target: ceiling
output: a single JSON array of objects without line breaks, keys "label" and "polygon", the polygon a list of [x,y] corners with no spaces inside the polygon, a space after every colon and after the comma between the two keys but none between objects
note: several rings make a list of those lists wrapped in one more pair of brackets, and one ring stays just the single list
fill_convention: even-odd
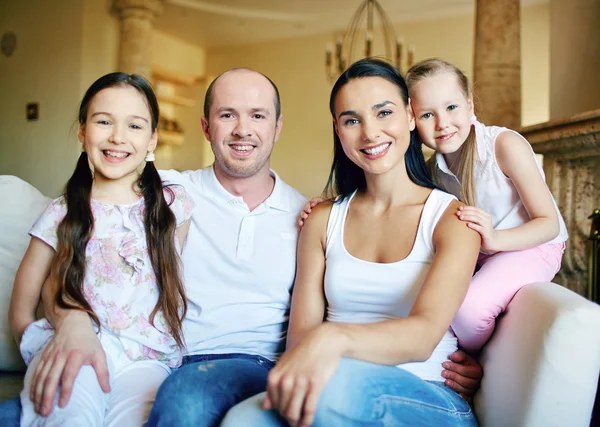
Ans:
[{"label": "ceiling", "polygon": [[[156,28],[169,34],[208,49],[225,46],[258,43],[270,40],[300,37],[322,33],[333,32],[345,29],[362,0],[166,0],[164,11],[156,21]],[[448,16],[474,13],[476,0],[378,0],[392,22],[403,22],[439,18]],[[522,5],[547,2],[549,0],[521,0]]]}]

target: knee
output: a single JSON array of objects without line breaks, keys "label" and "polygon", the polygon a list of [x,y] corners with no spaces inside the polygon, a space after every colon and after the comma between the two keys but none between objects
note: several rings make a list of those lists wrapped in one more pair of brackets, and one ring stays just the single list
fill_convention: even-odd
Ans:
[{"label": "knee", "polygon": [[499,311],[487,306],[480,301],[475,301],[471,299],[465,299],[465,300],[460,308],[457,312],[452,323],[453,330],[469,330],[479,332],[484,332],[494,327],[495,320],[499,313]]},{"label": "knee", "polygon": [[203,426],[214,425],[224,416],[223,405],[223,394],[219,389],[197,379],[197,377],[183,371],[176,371],[163,382],[158,391],[149,417],[148,426],[169,426],[173,425],[184,426]]},{"label": "knee", "polygon": [[273,411],[264,410],[262,406],[265,394],[261,393],[238,404],[228,411],[220,427],[256,426],[264,427],[273,426],[287,425],[280,416]]}]

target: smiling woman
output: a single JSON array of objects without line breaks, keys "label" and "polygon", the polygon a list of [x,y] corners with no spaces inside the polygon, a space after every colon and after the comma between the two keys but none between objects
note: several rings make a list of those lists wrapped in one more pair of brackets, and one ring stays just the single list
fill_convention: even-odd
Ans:
[{"label": "smiling woman", "polygon": [[299,241],[296,279],[294,284],[287,350],[270,374],[266,393],[243,402],[229,412],[221,426],[292,426],[375,425],[406,426],[423,425],[474,426],[476,421],[468,403],[443,383],[442,365],[457,348],[456,338],[449,326],[465,295],[477,256],[480,240],[478,234],[464,226],[455,214],[461,204],[453,196],[436,189],[427,173],[420,145],[413,132],[415,123],[408,101],[406,84],[397,70],[385,62],[369,59],[356,62],[340,76],[331,93],[330,106],[335,131],[333,164],[327,188],[337,199],[316,206],[303,227]]}]

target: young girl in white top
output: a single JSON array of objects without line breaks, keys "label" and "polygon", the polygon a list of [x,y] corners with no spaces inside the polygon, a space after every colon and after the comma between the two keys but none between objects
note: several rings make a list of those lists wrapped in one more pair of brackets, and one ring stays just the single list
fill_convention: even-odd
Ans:
[{"label": "young girl in white top", "polygon": [[[11,325],[28,368],[21,397],[22,409],[21,425],[103,426],[114,425],[136,426],[145,423],[158,387],[174,367],[179,365],[183,346],[182,320],[186,310],[186,301],[181,276],[178,252],[185,239],[193,204],[181,187],[164,186],[153,164],[159,114],[157,100],[148,82],[136,75],[113,73],[99,78],[86,92],[79,109],[79,139],[83,147],[77,166],[62,196],[52,201],[30,231],[31,241],[17,274],[10,309]],[[54,329],[48,319],[34,320],[42,286],[54,302],[46,316],[52,320],[55,310],[76,308],[88,314],[106,355],[111,384],[100,384],[92,366],[85,366],[76,377],[70,401],[54,399],[60,375],[66,364],[77,364],[76,360],[66,360],[53,353]],[[43,404],[50,393],[52,405]]]},{"label": "young girl in white top", "polygon": [[518,133],[503,127],[487,126],[477,121],[474,115],[473,98],[468,79],[457,67],[438,59],[430,59],[414,65],[407,73],[406,78],[419,136],[422,142],[436,152],[430,163],[433,180],[441,187],[468,205],[460,208],[456,215],[481,235],[482,243],[477,272],[473,277],[467,296],[452,325],[462,348],[474,353],[480,349],[493,332],[496,317],[502,312],[519,289],[529,283],[552,280],[559,269],[567,235],[566,227],[555,202],[544,180],[544,175],[528,142]]},{"label": "young girl in white top", "polygon": [[414,118],[408,102],[408,90],[400,73],[390,63],[366,58],[355,63],[339,77],[331,93],[330,106],[334,128],[334,157],[329,187],[338,198],[318,205],[302,227],[297,255],[297,271],[293,291],[287,350],[269,375],[267,393],[242,402],[228,413],[221,427],[290,425],[299,426],[476,426],[476,420],[467,402],[443,383],[442,364],[457,347],[456,339],[449,326],[466,293],[475,264],[480,243],[479,235],[458,219],[455,214],[461,203],[453,196],[435,188],[427,172],[420,144],[414,133]]}]

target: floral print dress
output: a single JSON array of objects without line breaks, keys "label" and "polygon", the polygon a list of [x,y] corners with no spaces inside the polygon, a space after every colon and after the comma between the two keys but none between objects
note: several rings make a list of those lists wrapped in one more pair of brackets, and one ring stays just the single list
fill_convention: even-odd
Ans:
[{"label": "floral print dress", "polygon": [[[181,352],[177,346],[160,311],[154,317],[154,327],[150,322],[150,316],[158,299],[158,290],[148,251],[144,226],[144,201],[142,197],[135,203],[123,205],[108,204],[91,199],[91,206],[94,222],[93,232],[86,248],[86,272],[83,285],[84,296],[100,320],[99,334],[111,334],[118,339],[124,352],[131,361],[152,359],[163,362],[170,367],[177,367],[181,362]],[[43,241],[56,250],[58,226],[66,214],[66,202],[62,196],[51,202],[33,226],[29,234]],[[21,342],[21,354],[28,365],[35,355],[42,350],[53,335],[53,328],[45,318],[28,325]],[[195,205],[181,186],[167,186],[163,192],[179,226],[190,218]],[[179,249],[177,238],[176,245]]]}]

